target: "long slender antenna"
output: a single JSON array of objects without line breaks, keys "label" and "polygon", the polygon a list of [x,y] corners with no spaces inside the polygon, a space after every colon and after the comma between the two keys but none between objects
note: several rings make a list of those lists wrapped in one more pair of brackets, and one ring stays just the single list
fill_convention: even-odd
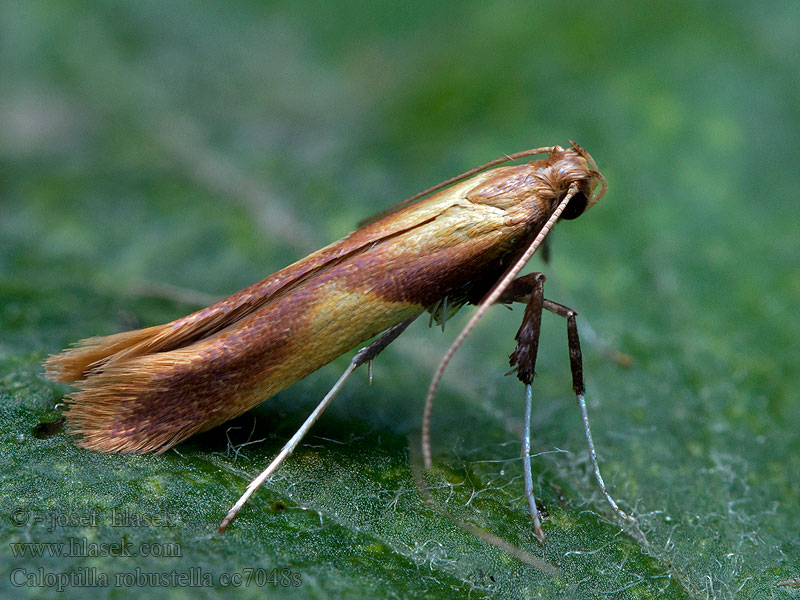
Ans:
[{"label": "long slender antenna", "polygon": [[416,201],[445,187],[463,180],[477,173],[503,163],[540,154],[551,154],[558,150],[562,150],[561,146],[548,146],[518,152],[502,156],[443,181],[411,196],[379,213],[378,213],[358,223],[361,228],[367,224],[372,223]]},{"label": "long slender antenna", "polygon": [[480,172],[503,163],[540,154],[552,154],[559,146],[549,146],[526,150],[502,156],[481,165],[475,167],[463,173],[450,178],[420,192],[398,203],[396,207],[404,206],[439,190],[447,186],[460,181]]},{"label": "long slender antenna", "polygon": [[430,421],[434,397],[445,370],[457,350],[478,322],[492,305],[496,302],[504,291],[534,254],[557,221],[573,196],[579,191],[577,183],[572,183],[569,188],[567,193],[558,205],[533,241],[514,265],[507,270],[505,274],[484,299],[443,357],[435,373],[428,390],[423,414],[422,433],[422,451],[424,464],[427,469],[432,468],[432,460],[430,446]]}]

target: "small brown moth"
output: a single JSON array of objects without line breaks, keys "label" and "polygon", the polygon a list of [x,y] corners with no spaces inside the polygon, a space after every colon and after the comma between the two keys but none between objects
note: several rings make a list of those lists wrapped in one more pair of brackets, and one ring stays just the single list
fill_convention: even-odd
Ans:
[{"label": "small brown moth", "polygon": [[[515,278],[559,219],[574,219],[599,200],[608,187],[590,155],[573,141],[570,147],[548,146],[510,155],[478,167],[413,196],[363,225],[360,229],[253,285],[193,314],[163,325],[83,340],[61,354],[51,355],[45,362],[47,375],[54,380],[74,383],[78,390],[69,396],[67,416],[70,432],[81,435],[78,445],[102,452],[161,453],[194,434],[215,427],[239,415],[382,331],[383,335],[355,356],[344,374],[266,470],[253,481],[219,527],[224,530],[247,499],[291,453],[353,371],[376,356],[425,310],[441,323],[467,302],[480,306],[443,359],[429,389],[423,424],[423,458],[428,469],[432,465],[429,426],[433,397],[445,367],[462,341],[491,304],[521,301],[527,305],[511,361],[526,389],[526,431],[523,449],[526,494],[537,537],[544,539],[534,498],[530,470],[530,417],[533,376],[542,310],[566,317],[574,388],[579,401],[595,476],[608,503],[620,518],[632,522],[608,494],[598,468],[583,399],[582,365],[574,311],[543,298],[543,274]],[[506,161],[541,154],[547,156],[525,164],[488,169]]]}]

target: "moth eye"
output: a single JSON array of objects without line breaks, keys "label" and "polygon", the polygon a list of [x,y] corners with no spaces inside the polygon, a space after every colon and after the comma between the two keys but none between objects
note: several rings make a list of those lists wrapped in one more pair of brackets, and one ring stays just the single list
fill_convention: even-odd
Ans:
[{"label": "moth eye", "polygon": [[588,204],[588,198],[583,192],[579,191],[574,195],[561,215],[561,219],[570,220],[577,218],[584,212]]}]

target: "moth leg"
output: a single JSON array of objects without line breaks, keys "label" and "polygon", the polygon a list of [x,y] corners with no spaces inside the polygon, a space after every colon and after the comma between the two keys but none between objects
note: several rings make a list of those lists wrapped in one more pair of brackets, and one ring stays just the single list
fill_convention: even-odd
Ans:
[{"label": "moth leg", "polygon": [[529,298],[520,327],[516,335],[517,345],[509,360],[511,366],[516,368],[517,376],[525,386],[525,413],[522,451],[524,478],[524,491],[535,533],[540,542],[544,543],[545,539],[541,524],[541,520],[534,496],[531,466],[531,428],[532,396],[532,382],[535,372],[535,365],[538,349],[544,300],[543,285],[546,277],[539,272],[513,281],[511,287],[516,287],[515,292],[524,291],[521,287],[530,287],[525,295]]},{"label": "moth leg", "polygon": [[515,278],[503,292],[496,302],[499,304],[509,304],[517,302],[522,303],[529,303],[532,293],[538,285],[540,280],[542,284],[545,279],[544,274],[536,272]]},{"label": "moth leg", "polygon": [[228,513],[219,526],[218,530],[221,534],[236,516],[248,499],[279,467],[282,463],[294,450],[318,419],[356,368],[365,363],[370,362],[405,330],[420,314],[395,325],[386,330],[376,341],[359,351],[353,358],[347,368],[338,380],[297,431],[263,472],[250,482],[245,492]]},{"label": "moth leg", "polygon": [[570,359],[570,364],[573,382],[573,389],[576,395],[580,411],[594,476],[602,494],[613,511],[621,520],[635,525],[637,521],[622,510],[608,492],[599,468],[596,452],[591,433],[585,398],[585,388],[583,374],[582,355],[576,322],[577,312],[563,305],[545,299],[543,305],[545,309],[567,320],[567,335]]}]

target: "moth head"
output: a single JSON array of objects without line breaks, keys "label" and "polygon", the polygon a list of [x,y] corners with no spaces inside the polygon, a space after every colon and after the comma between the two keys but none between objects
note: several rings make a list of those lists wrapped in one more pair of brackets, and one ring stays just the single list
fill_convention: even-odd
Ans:
[{"label": "moth head", "polygon": [[603,176],[597,169],[596,163],[589,153],[575,142],[570,141],[571,148],[565,150],[559,155],[554,154],[555,161],[552,166],[556,171],[554,186],[566,191],[573,186],[577,186],[577,191],[560,217],[567,220],[575,219],[600,200],[607,190],[607,183]]}]

